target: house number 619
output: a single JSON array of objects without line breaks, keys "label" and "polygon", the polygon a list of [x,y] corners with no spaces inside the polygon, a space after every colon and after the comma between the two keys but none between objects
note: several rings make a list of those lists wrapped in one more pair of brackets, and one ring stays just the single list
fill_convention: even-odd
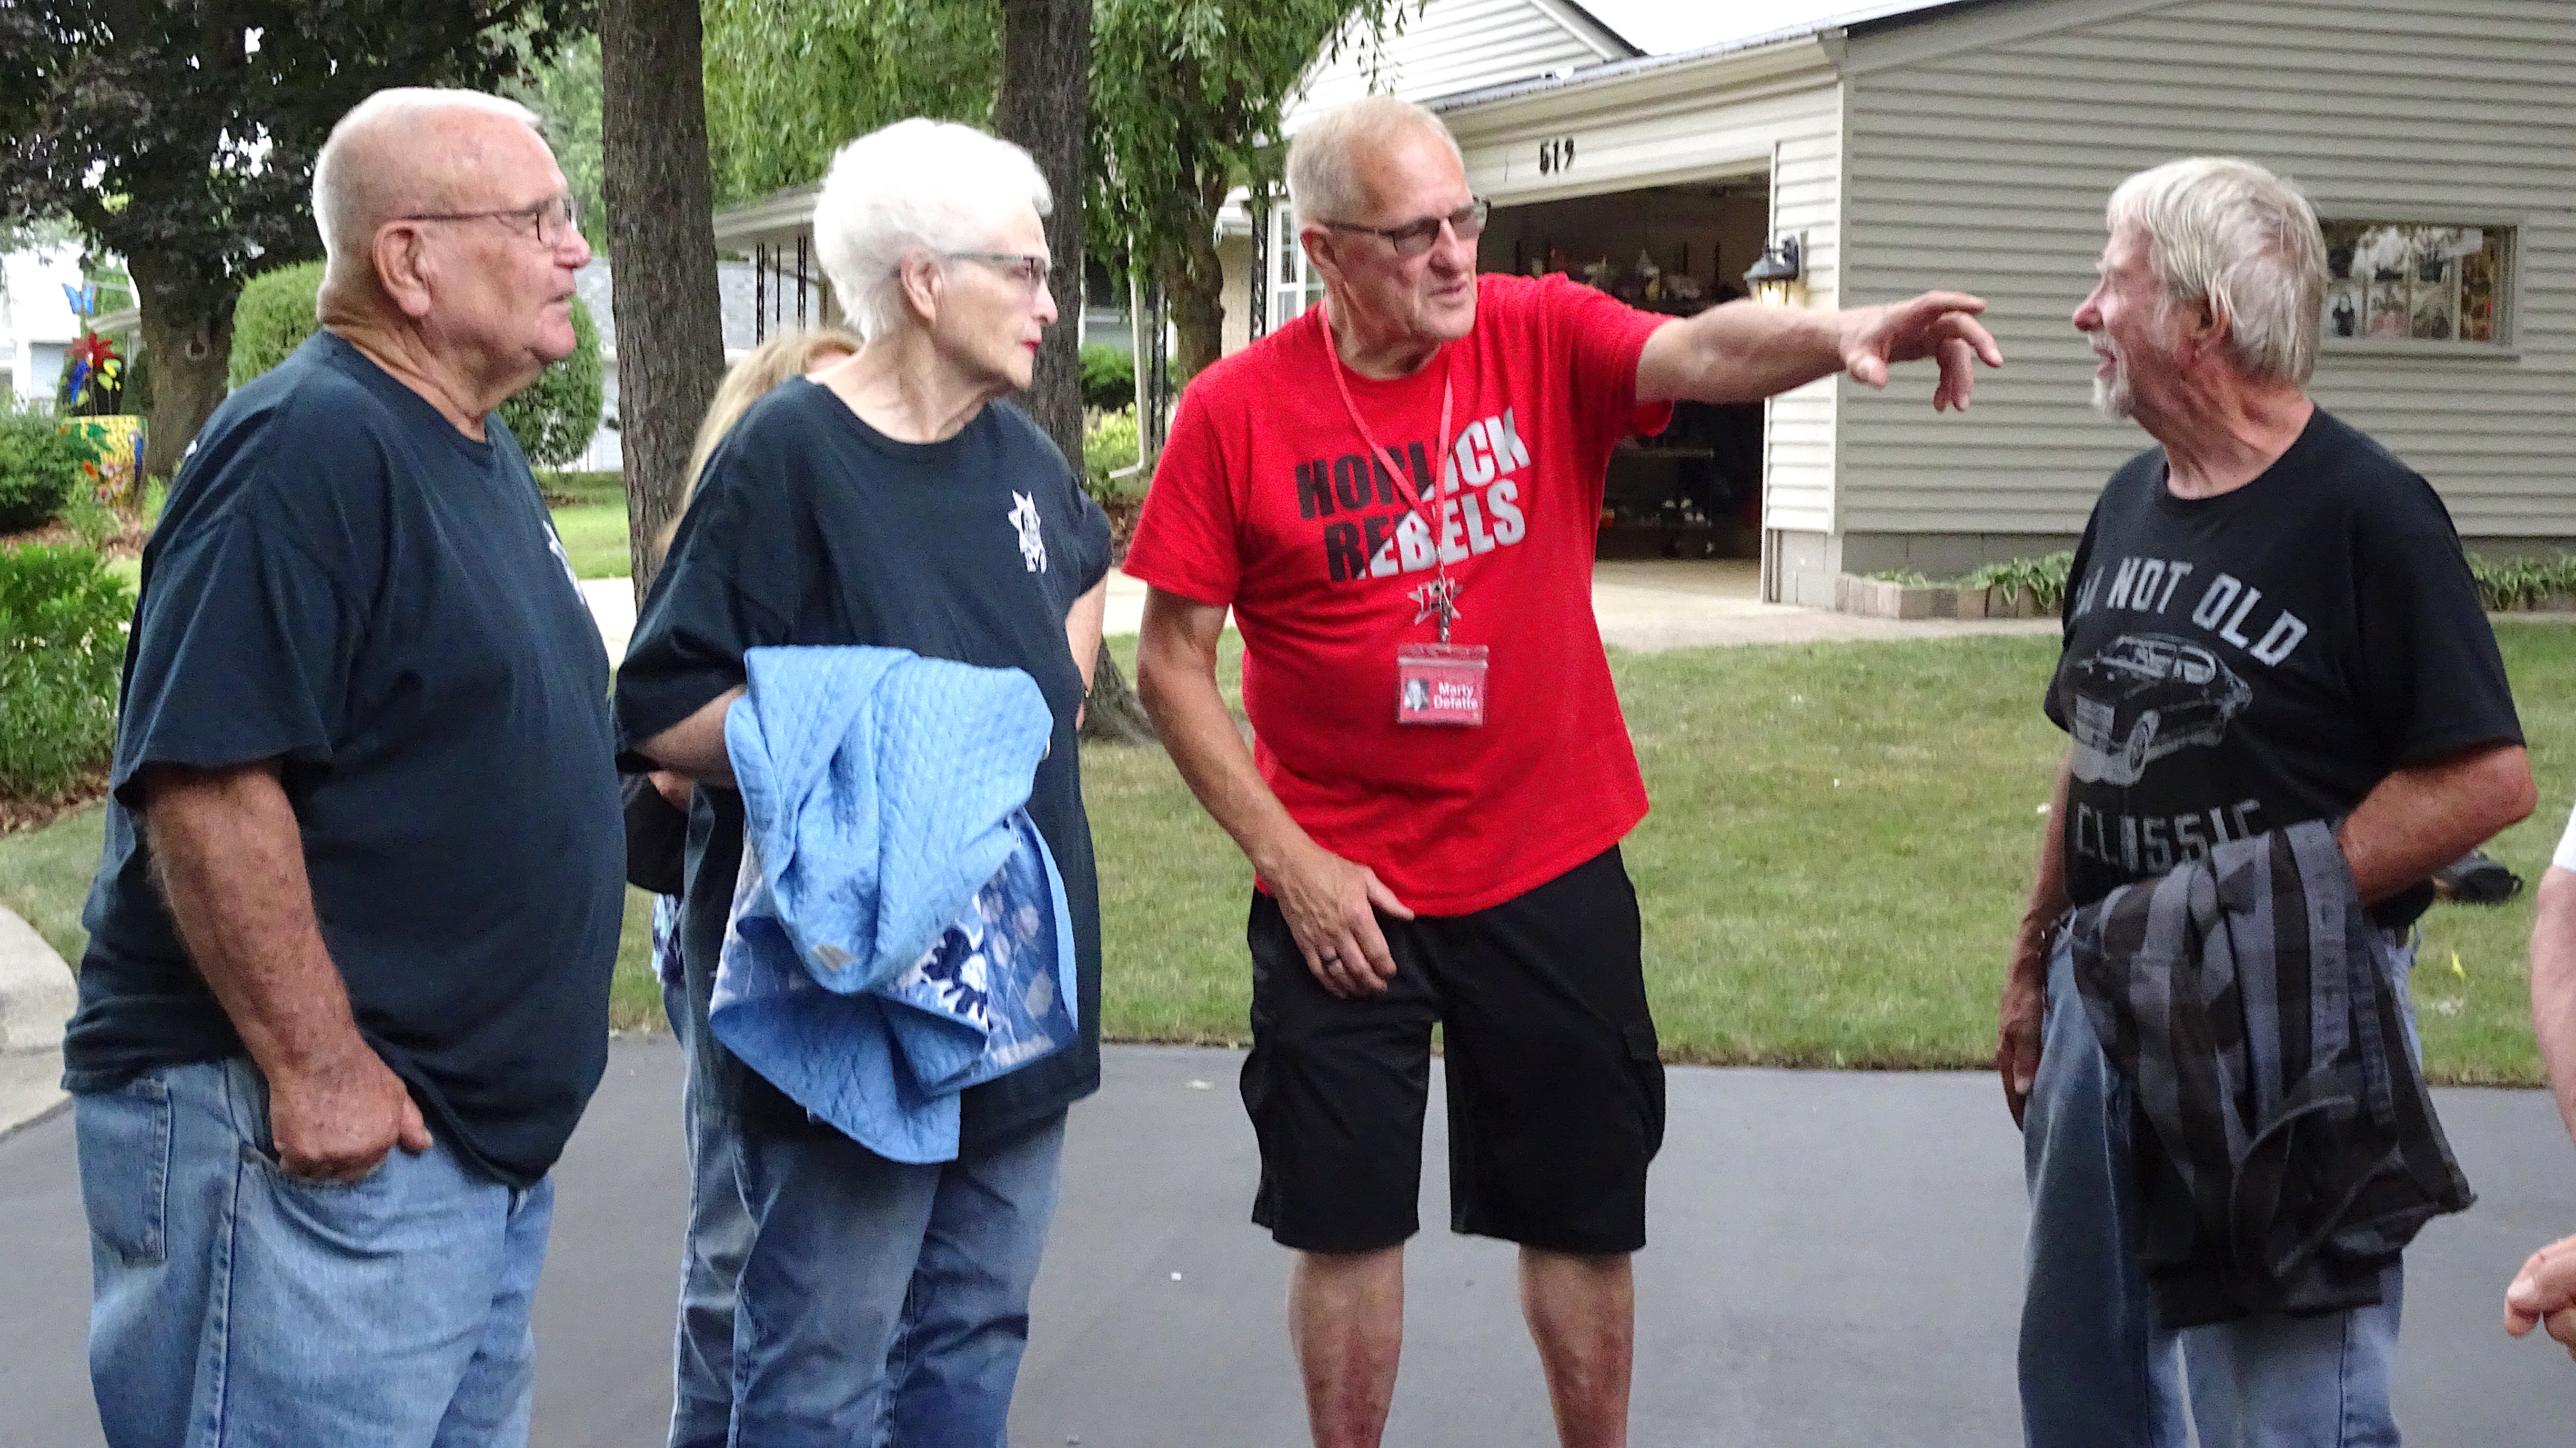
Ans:
[{"label": "house number 619", "polygon": [[1575,157],[1575,141],[1571,136],[1543,141],[1539,148],[1538,165],[1542,175],[1569,169]]}]

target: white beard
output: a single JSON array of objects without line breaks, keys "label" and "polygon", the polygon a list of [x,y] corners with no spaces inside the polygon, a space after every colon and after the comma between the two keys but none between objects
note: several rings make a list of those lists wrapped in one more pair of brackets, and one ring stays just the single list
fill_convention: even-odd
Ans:
[{"label": "white beard", "polygon": [[2135,399],[2128,375],[2128,362],[2113,342],[2101,332],[2087,334],[2097,353],[2109,356],[2112,368],[2108,376],[2096,376],[2093,380],[2092,404],[2097,411],[2112,420],[2126,420],[2134,417]]}]

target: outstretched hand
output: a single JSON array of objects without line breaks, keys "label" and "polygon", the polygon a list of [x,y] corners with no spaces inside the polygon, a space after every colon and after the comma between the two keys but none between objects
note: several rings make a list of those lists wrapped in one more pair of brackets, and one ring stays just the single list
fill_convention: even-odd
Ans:
[{"label": "outstretched hand", "polygon": [[1940,375],[1934,395],[1935,410],[1967,408],[1973,388],[1975,362],[1999,369],[2004,359],[1998,345],[1976,317],[1987,305],[1976,296],[1952,292],[1930,292],[1904,302],[1848,310],[1841,314],[1841,348],[1845,371],[1855,380],[1875,388],[1885,386],[1891,364],[1935,357]]}]

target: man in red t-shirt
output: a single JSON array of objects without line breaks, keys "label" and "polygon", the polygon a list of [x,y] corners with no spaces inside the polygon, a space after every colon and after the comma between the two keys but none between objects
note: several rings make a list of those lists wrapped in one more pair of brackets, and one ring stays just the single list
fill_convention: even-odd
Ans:
[{"label": "man in red t-shirt", "polygon": [[[1253,1218],[1297,1252],[1289,1316],[1318,1445],[1375,1445],[1391,1399],[1401,1335],[1401,1244],[1414,1232],[1431,1026],[1443,1023],[1451,1120],[1452,1228],[1521,1243],[1522,1298],[1565,1444],[1623,1443],[1633,1315],[1629,1255],[1644,1243],[1644,1174],[1662,1134],[1663,1080],[1643,987],[1636,901],[1616,848],[1647,805],[1589,603],[1594,542],[1608,454],[1622,436],[1661,429],[1673,400],[1750,401],[1843,370],[1878,386],[1892,361],[1938,357],[1937,407],[1967,404],[1974,359],[2001,364],[1971,297],[1937,292],[1900,305],[1838,313],[1729,304],[1685,322],[1640,312],[1568,280],[1476,275],[1474,243],[1486,215],[1443,123],[1413,104],[1378,96],[1333,111],[1297,135],[1287,168],[1303,246],[1326,282],[1327,303],[1198,376],[1183,397],[1125,568],[1151,586],[1139,650],[1139,689],[1186,781],[1254,863],[1252,1051],[1241,1082],[1264,1162]],[[1243,698],[1257,737],[1248,751],[1215,686],[1216,649],[1230,608],[1244,640]]]}]

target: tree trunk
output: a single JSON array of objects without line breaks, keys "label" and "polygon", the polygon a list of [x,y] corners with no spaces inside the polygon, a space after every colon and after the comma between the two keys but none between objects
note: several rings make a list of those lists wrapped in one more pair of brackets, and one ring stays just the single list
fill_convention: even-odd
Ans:
[{"label": "tree trunk", "polygon": [[[1049,286],[1061,309],[1079,312],[1085,254],[1085,139],[1089,131],[1089,55],[1092,6],[1089,0],[1003,0],[1002,66],[994,111],[995,133],[1028,149],[1048,183],[1055,204],[1044,228],[1054,263]],[[1080,477],[1083,473],[1084,424],[1077,315],[1064,315],[1042,337],[1032,386],[1019,402],[1057,444]]]},{"label": "tree trunk", "polygon": [[656,544],[675,514],[691,444],[724,370],[704,95],[701,18],[697,0],[602,0],[598,20],[602,74],[602,157],[604,198],[609,210],[622,442],[633,584],[639,605],[660,562]]},{"label": "tree trunk", "polygon": [[1177,390],[1223,355],[1224,279],[1222,259],[1215,244],[1213,219],[1222,202],[1226,187],[1224,176],[1209,177],[1200,200],[1209,224],[1188,229],[1172,265],[1167,269],[1165,287],[1176,335],[1171,378]]},{"label": "tree trunk", "polygon": [[143,468],[130,484],[129,503],[141,504],[150,478],[171,479],[192,440],[226,395],[234,310],[239,283],[209,282],[168,257],[139,247],[126,261],[137,292],[142,349],[151,358],[152,392]]},{"label": "tree trunk", "polygon": [[[1047,180],[1055,202],[1045,230],[1055,266],[1049,284],[1060,306],[1080,307],[1085,250],[1085,139],[1089,131],[1089,64],[1092,0],[1003,0],[1003,56],[994,114],[996,133],[1027,148]],[[1044,334],[1031,387],[1020,403],[1055,441],[1079,478],[1086,478],[1077,317],[1064,317]],[[1098,653],[1082,731],[1086,739],[1123,743],[1152,742],[1153,729],[1104,642]]]}]

